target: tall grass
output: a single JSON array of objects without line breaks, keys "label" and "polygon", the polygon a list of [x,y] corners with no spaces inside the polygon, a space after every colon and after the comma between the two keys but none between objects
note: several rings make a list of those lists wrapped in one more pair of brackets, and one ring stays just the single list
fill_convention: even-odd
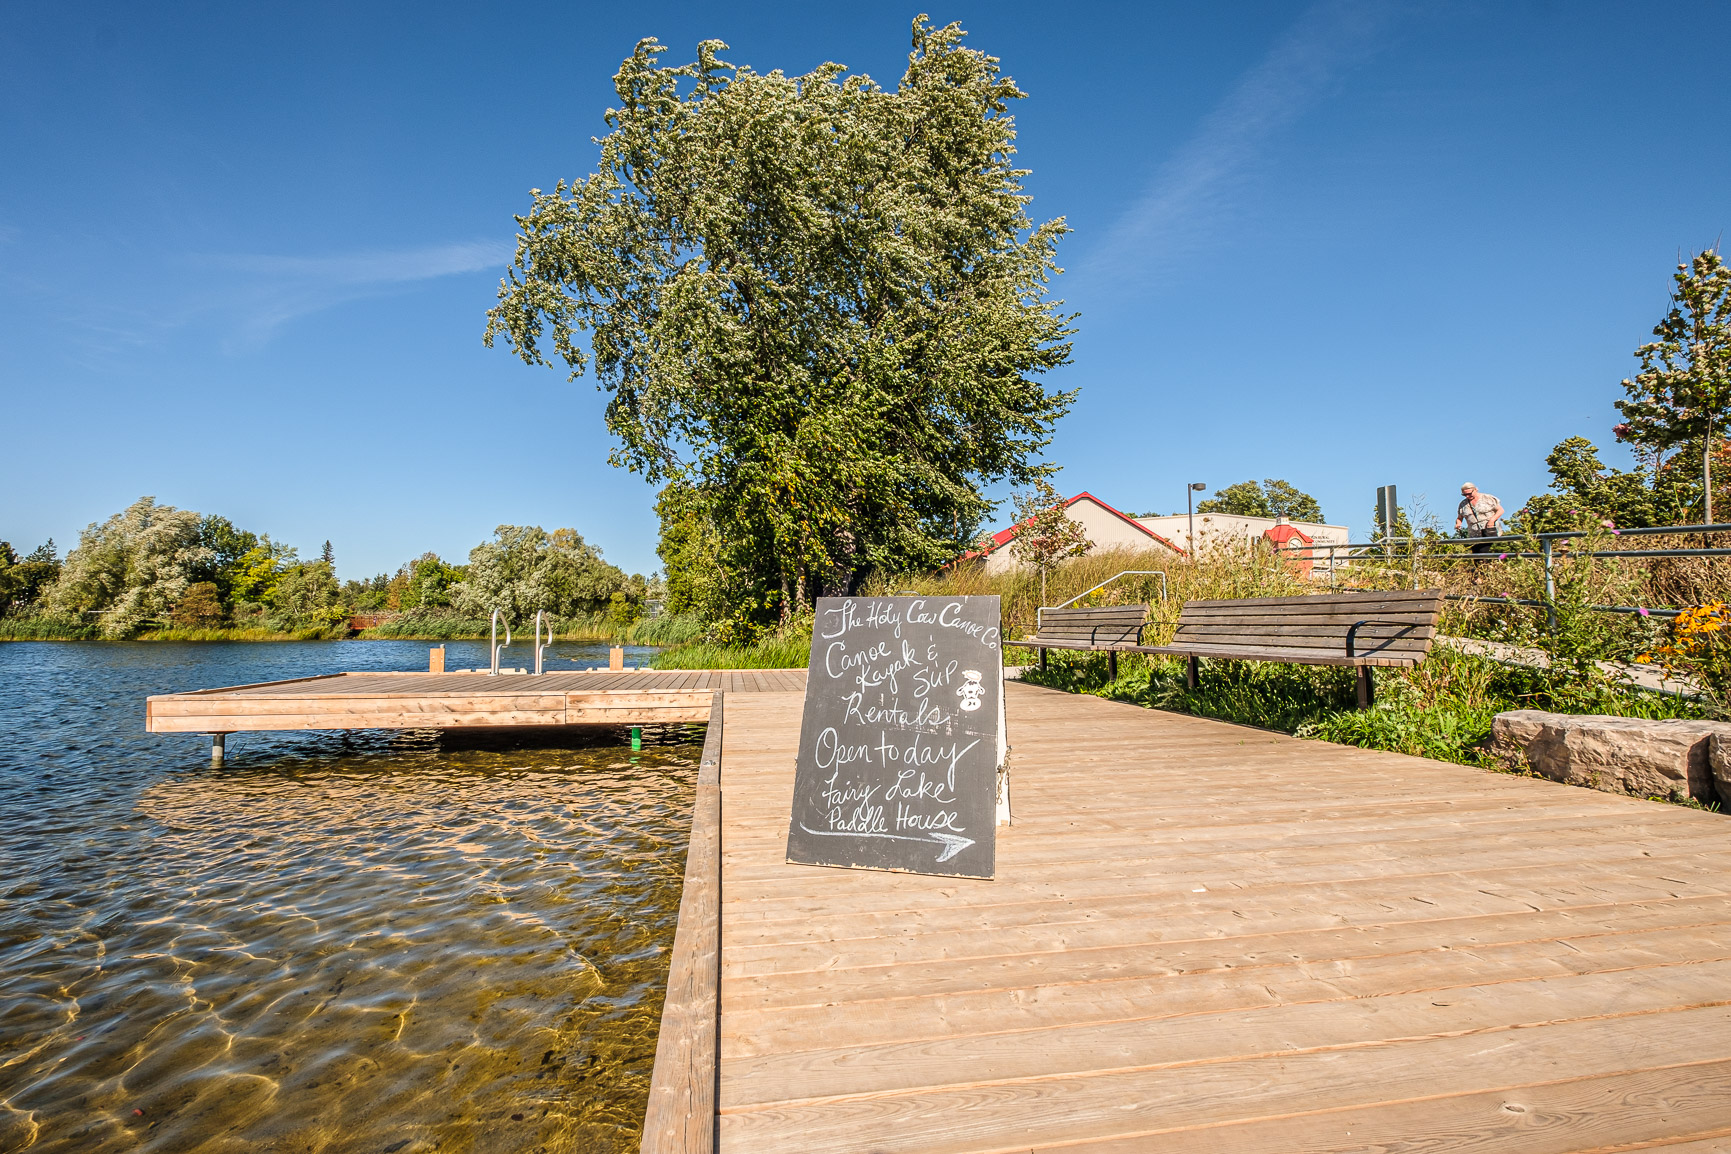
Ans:
[{"label": "tall grass", "polygon": [[146,630],[137,636],[138,641],[241,642],[307,641],[340,639],[347,636],[347,629],[315,627],[283,630],[258,627],[236,628],[170,628]]},{"label": "tall grass", "polygon": [[770,669],[803,668],[808,667],[811,641],[810,634],[795,634],[767,637],[751,645],[726,646],[705,642],[696,642],[667,649],[655,655],[651,665],[656,669]]},{"label": "tall grass", "polygon": [[[1058,605],[1127,570],[1153,570],[1166,576],[1124,576],[1077,602],[1078,606],[1148,604],[1150,623],[1144,637],[1147,644],[1160,644],[1170,639],[1185,600],[1294,595],[1328,591],[1300,575],[1293,566],[1262,549],[1250,550],[1241,545],[1224,544],[1203,551],[1193,564],[1163,551],[1107,550],[1069,561],[1047,574],[1044,605]],[[1039,574],[1024,569],[989,575],[980,564],[953,567],[936,574],[894,576],[873,581],[863,592],[877,596],[906,590],[932,596],[997,595],[1001,600],[1004,637],[1012,639],[1034,635],[1041,599]]]},{"label": "tall grass", "polygon": [[0,619],[0,641],[91,640],[100,639],[100,626],[69,616],[42,614],[23,616],[8,616]]},{"label": "tall grass", "polygon": [[633,645],[671,646],[687,644],[701,639],[705,633],[705,625],[694,617],[664,614],[642,620],[632,625],[627,638]]}]

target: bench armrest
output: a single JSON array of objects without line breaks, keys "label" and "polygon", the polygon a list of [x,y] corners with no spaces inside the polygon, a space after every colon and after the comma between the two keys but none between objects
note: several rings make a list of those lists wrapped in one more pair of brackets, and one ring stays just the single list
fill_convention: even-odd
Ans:
[{"label": "bench armrest", "polygon": [[[1414,623],[1371,619],[1365,619],[1352,623],[1347,632],[1345,642],[1345,653],[1348,658],[1355,658],[1359,655],[1355,652],[1356,634],[1360,627],[1368,625],[1385,625],[1401,627],[1403,634],[1421,626]],[[1383,640],[1394,640],[1391,638]]]}]

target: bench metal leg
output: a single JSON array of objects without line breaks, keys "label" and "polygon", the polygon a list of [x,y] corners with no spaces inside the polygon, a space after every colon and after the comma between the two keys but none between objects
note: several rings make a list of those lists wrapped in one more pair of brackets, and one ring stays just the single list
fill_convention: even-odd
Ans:
[{"label": "bench metal leg", "polygon": [[1193,655],[1188,655],[1186,661],[1186,688],[1194,691],[1199,685],[1199,662],[1197,657]]},{"label": "bench metal leg", "polygon": [[1359,665],[1357,669],[1357,708],[1361,710],[1370,708],[1375,704],[1374,685],[1371,667],[1366,665]]},{"label": "bench metal leg", "polygon": [[1039,649],[1039,669],[1044,672],[1047,668],[1047,651],[1044,647]]},{"label": "bench metal leg", "polygon": [[1109,680],[1115,682],[1118,676],[1117,657],[1116,651],[1108,651]]}]

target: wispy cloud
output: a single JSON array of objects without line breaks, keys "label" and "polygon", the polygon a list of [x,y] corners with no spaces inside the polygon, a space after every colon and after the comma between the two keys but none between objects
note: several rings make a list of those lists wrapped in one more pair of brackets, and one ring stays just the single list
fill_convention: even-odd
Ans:
[{"label": "wispy cloud", "polygon": [[234,326],[231,344],[254,346],[269,340],[287,322],[355,300],[381,295],[422,281],[505,266],[514,251],[508,242],[464,242],[400,249],[317,256],[292,256],[249,254],[206,255],[197,259],[222,289],[220,297],[209,301],[205,310],[229,313]]},{"label": "wispy cloud", "polygon": [[1256,165],[1271,138],[1292,123],[1329,92],[1344,72],[1377,49],[1392,18],[1392,7],[1369,0],[1323,0],[1306,11],[1264,57],[1200,123],[1195,133],[1160,167],[1150,186],[1111,228],[1081,270],[1086,276],[1120,283],[1157,277],[1171,261],[1199,247],[1218,227],[1229,208],[1232,194]]}]

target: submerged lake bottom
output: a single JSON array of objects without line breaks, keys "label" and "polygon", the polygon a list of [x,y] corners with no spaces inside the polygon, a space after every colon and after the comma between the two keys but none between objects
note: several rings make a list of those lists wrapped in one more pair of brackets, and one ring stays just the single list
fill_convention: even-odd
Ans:
[{"label": "submerged lake bottom", "polygon": [[144,695],[345,669],[417,667],[424,644],[366,642],[128,646],[14,643],[0,651],[0,1151],[609,1151],[637,1147],[680,892],[702,727],[647,731],[643,750],[633,753],[617,730],[446,735],[428,731],[240,735],[220,768],[209,765],[206,739],[142,733]]}]

